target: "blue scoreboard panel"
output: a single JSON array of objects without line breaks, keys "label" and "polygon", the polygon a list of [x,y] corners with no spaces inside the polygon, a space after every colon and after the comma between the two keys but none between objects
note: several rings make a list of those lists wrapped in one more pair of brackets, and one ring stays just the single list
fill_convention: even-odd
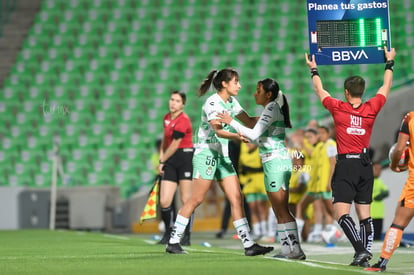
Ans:
[{"label": "blue scoreboard panel", "polygon": [[385,61],[384,46],[390,47],[389,7],[388,0],[380,0],[376,1],[368,0],[307,0],[308,23],[309,33],[310,54],[314,54],[318,65],[361,64],[383,63]]}]

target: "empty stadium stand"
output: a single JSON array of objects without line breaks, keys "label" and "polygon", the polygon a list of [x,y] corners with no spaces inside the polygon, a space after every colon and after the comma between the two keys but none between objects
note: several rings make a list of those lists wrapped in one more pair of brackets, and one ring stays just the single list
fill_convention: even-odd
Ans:
[{"label": "empty stadium stand", "polygon": [[[154,145],[162,130],[162,118],[167,110],[167,100],[172,90],[183,90],[189,95],[186,110],[197,128],[202,100],[196,97],[195,90],[211,69],[231,66],[240,72],[242,87],[239,99],[248,112],[253,114],[256,108],[252,96],[258,80],[268,76],[277,79],[290,102],[293,124],[299,126],[311,118],[319,118],[327,115],[313,94],[308,71],[304,64],[303,55],[308,46],[306,9],[302,0],[282,1],[257,0],[253,1],[233,0],[44,0],[28,33],[16,60],[3,84],[0,100],[0,185],[45,187],[50,185],[52,148],[53,142],[59,142],[65,176],[58,185],[112,185],[119,186],[124,197],[131,187],[150,183],[153,176],[150,160]],[[414,5],[411,0],[390,1],[392,45],[398,49],[396,82],[402,83],[414,79],[414,33],[413,29]],[[342,97],[342,81],[347,75],[361,73],[367,78],[368,89],[376,89],[381,82],[383,67],[378,65],[349,65],[320,70],[326,89],[336,96]]]}]

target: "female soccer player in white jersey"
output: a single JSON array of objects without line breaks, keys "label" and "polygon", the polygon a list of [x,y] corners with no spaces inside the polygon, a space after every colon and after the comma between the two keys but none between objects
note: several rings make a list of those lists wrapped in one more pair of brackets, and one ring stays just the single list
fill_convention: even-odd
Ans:
[{"label": "female soccer player in white jersey", "polygon": [[241,241],[244,247],[246,256],[252,256],[265,254],[273,250],[273,247],[264,247],[257,244],[252,240],[248,223],[243,210],[243,201],[239,181],[228,154],[228,144],[229,138],[246,142],[247,140],[236,133],[229,132],[230,128],[228,125],[222,126],[219,120],[218,113],[228,112],[232,117],[236,117],[240,120],[248,125],[253,126],[257,118],[250,118],[240,105],[235,97],[238,93],[241,87],[238,74],[235,70],[229,69],[222,69],[216,74],[216,70],[211,71],[206,79],[201,85],[199,91],[199,96],[205,95],[212,83],[217,92],[206,99],[202,109],[202,113],[201,122],[198,131],[198,139],[195,145],[195,150],[193,160],[193,189],[192,194],[179,211],[175,222],[171,236],[166,248],[166,252],[176,254],[180,254],[187,253],[180,247],[180,240],[189,221],[189,217],[204,199],[206,194],[214,180],[218,181],[223,191],[230,202],[234,226]]},{"label": "female soccer player in white jersey", "polygon": [[289,195],[288,190],[292,167],[292,162],[284,142],[285,136],[285,128],[291,128],[288,102],[286,98],[280,90],[277,82],[272,79],[267,78],[258,82],[255,94],[256,105],[262,105],[264,109],[258,121],[252,129],[244,126],[225,113],[219,115],[220,121],[233,127],[241,135],[253,141],[257,141],[265,175],[265,187],[274,212],[277,218],[278,224],[278,236],[281,243],[281,252],[274,257],[283,258],[304,260],[306,257],[301,248],[298,233],[296,221],[288,208],[288,199]]}]

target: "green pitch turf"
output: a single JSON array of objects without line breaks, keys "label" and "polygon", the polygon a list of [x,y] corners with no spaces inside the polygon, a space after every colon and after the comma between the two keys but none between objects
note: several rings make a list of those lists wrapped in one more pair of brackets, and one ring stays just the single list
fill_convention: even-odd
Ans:
[{"label": "green pitch turf", "polygon": [[[204,274],[224,274],[228,275],[237,274],[261,275],[270,274],[316,274],[320,275],[329,274],[373,274],[365,271],[361,268],[348,266],[354,253],[348,244],[340,244],[335,247],[325,248],[323,244],[303,245],[307,257],[307,261],[295,261],[275,259],[271,257],[275,251],[266,256],[245,257],[239,240],[233,240],[229,235],[222,239],[214,239],[214,232],[204,233],[193,233],[191,247],[184,247],[190,253],[186,255],[173,255],[165,253],[165,246],[156,244],[151,235],[146,234],[120,235],[114,235],[99,233],[68,231],[22,230],[20,231],[0,231],[0,274],[125,274],[144,275],[151,274],[158,275],[162,274],[175,275],[189,274],[193,275]],[[387,274],[414,274],[414,248],[399,248],[390,262]],[[374,247],[374,258],[371,263],[377,260],[381,243],[377,242]],[[208,242],[212,247],[201,246],[201,242]],[[279,245],[273,244],[277,250]]]}]

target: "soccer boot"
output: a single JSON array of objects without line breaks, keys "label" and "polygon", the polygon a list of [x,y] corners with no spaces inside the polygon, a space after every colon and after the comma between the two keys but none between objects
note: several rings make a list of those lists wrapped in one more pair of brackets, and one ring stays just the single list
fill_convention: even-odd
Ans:
[{"label": "soccer boot", "polygon": [[386,266],[381,266],[379,262],[377,263],[376,263],[370,267],[364,268],[365,271],[382,272],[385,272],[386,270]]},{"label": "soccer boot", "polygon": [[273,256],[275,258],[289,259],[296,260],[305,260],[306,258],[306,257],[305,253],[301,250],[297,253],[291,252],[288,254],[284,254],[280,253]]},{"label": "soccer boot", "polygon": [[180,244],[176,243],[177,244],[172,244],[168,243],[166,247],[166,252],[172,254],[187,254],[187,252],[183,250]]},{"label": "soccer boot", "polygon": [[361,251],[363,252],[357,252],[354,257],[354,260],[352,261],[350,265],[353,266],[369,267],[369,261],[372,257],[372,255],[370,252],[366,251]]},{"label": "soccer boot", "polygon": [[247,248],[245,248],[245,254],[246,256],[250,256],[263,255],[270,252],[275,248],[271,247],[265,247],[260,245],[256,243],[251,246]]},{"label": "soccer boot", "polygon": [[222,239],[223,238],[226,233],[226,232],[222,230],[220,231],[218,233],[217,232],[215,236],[217,237],[215,238]]}]

